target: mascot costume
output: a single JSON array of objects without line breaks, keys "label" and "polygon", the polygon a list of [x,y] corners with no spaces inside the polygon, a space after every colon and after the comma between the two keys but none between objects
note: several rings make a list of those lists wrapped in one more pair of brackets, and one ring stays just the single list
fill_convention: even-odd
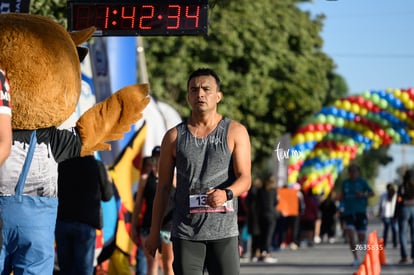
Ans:
[{"label": "mascot costume", "polygon": [[142,116],[142,111],[149,102],[148,92],[149,88],[147,84],[135,85],[124,87],[105,100],[92,107],[81,116],[72,130],[62,130],[57,128],[74,112],[80,96],[81,86],[80,60],[87,54],[87,49],[78,46],[90,39],[96,28],[92,27],[78,32],[69,33],[61,26],[49,18],[35,15],[33,14],[0,14],[0,69],[4,70],[9,81],[11,92],[13,140],[10,156],[0,168],[0,207],[3,224],[2,234],[3,242],[0,257],[0,274],[52,274],[54,263],[54,233],[57,210],[57,163],[69,158],[90,155],[97,151],[110,149],[109,141],[120,139]]}]

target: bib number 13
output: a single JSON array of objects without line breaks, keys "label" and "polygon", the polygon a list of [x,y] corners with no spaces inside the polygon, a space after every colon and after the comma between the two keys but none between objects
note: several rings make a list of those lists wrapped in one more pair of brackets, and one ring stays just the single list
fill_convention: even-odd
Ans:
[{"label": "bib number 13", "polygon": [[207,195],[203,194],[201,195],[190,195],[190,208],[199,207],[208,207],[207,203],[206,205]]}]

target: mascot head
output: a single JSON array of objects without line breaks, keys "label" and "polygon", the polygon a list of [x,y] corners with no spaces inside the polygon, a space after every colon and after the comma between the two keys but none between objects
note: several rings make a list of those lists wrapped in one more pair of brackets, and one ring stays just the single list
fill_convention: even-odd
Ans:
[{"label": "mascot head", "polygon": [[63,122],[74,112],[79,99],[81,88],[80,60],[85,56],[86,52],[77,46],[87,41],[96,29],[92,27],[75,33],[68,33],[65,28],[49,18],[41,16],[26,14],[12,14],[0,14],[0,68],[5,70],[10,83],[13,108],[12,123],[12,128],[16,130],[28,130],[58,126]]}]

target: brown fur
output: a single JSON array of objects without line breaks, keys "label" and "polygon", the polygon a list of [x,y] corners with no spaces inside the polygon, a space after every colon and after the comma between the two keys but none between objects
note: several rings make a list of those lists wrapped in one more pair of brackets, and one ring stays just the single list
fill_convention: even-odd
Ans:
[{"label": "brown fur", "polygon": [[[79,58],[76,46],[86,42],[96,29],[92,27],[75,33],[68,33],[61,25],[46,17],[28,14],[0,14],[0,68],[5,70],[11,87],[12,113],[12,126],[14,130],[20,129],[29,130],[58,126],[68,118],[74,111],[79,99],[81,88],[81,75]],[[82,138],[82,155],[92,154],[94,150],[111,149],[105,142],[122,138],[123,133],[129,130],[132,124],[142,117],[141,113],[148,103],[148,84],[127,86],[111,97],[88,110],[78,121],[77,126]]]}]

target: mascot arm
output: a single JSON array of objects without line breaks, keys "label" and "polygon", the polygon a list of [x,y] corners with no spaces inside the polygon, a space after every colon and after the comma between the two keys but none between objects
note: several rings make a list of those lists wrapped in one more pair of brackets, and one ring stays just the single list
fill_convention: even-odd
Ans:
[{"label": "mascot arm", "polygon": [[138,84],[125,87],[118,91],[108,98],[92,107],[81,116],[77,122],[76,127],[82,141],[81,156],[91,155],[96,151],[107,150],[111,149],[110,145],[105,142],[121,139],[125,133],[129,131],[132,125],[142,117],[142,112],[151,99],[148,96],[149,84]]}]

